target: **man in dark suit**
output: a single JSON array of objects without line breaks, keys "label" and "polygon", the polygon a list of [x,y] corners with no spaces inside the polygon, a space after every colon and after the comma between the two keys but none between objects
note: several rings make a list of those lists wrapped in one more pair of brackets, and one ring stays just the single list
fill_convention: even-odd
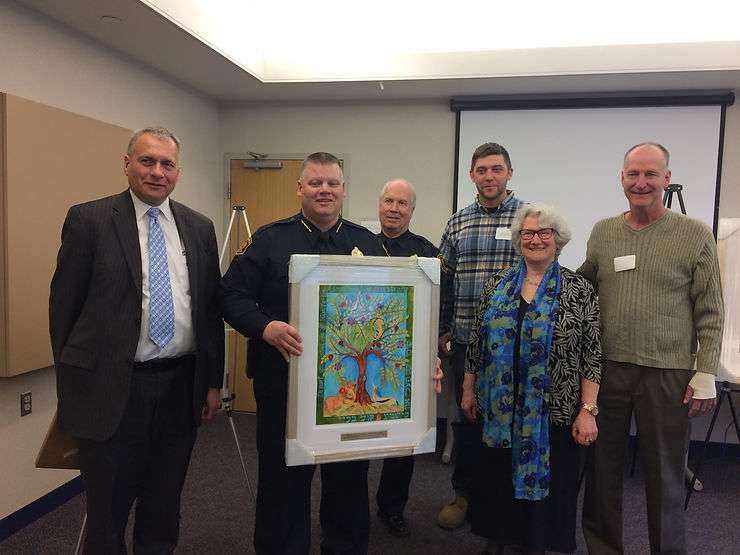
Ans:
[{"label": "man in dark suit", "polygon": [[[427,239],[410,231],[409,226],[415,208],[416,196],[414,186],[406,179],[393,179],[385,184],[381,192],[379,202],[379,219],[382,231],[377,236],[389,256],[406,256],[437,257],[439,250]],[[414,456],[400,457],[386,458],[383,462],[382,472],[376,498],[378,514],[390,533],[398,537],[409,536],[409,528],[403,514],[407,502],[414,464]]]},{"label": "man in dark suit", "polygon": [[223,328],[216,297],[220,275],[215,234],[210,219],[169,198],[179,178],[179,140],[165,128],[146,128],[133,135],[123,162],[130,189],[122,193],[71,207],[66,218],[50,298],[50,332],[57,377],[59,429],[79,439],[81,473],[85,487],[88,517],[85,553],[126,553],[124,534],[130,509],[136,499],[135,553],[172,553],[178,540],[180,496],[196,435],[196,427],[202,418],[211,419],[219,406],[223,372]]}]

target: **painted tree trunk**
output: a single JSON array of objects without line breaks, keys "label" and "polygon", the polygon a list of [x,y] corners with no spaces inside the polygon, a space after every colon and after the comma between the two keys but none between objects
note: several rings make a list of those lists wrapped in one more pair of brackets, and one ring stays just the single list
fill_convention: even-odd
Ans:
[{"label": "painted tree trunk", "polygon": [[367,376],[366,372],[367,362],[367,355],[364,354],[356,358],[358,369],[358,378],[356,391],[357,391],[357,402],[361,405],[366,405],[371,403],[371,399],[367,391],[366,386]]}]

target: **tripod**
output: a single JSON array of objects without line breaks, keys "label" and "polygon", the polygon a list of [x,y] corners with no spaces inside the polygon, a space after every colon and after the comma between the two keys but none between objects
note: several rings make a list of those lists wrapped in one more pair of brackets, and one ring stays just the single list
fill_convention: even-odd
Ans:
[{"label": "tripod", "polygon": [[[221,405],[222,410],[226,413],[232,432],[248,489],[251,496],[254,500],[255,494],[248,473],[240,445],[236,428],[233,417],[232,403],[235,398],[234,393],[230,391],[229,382],[230,375],[229,373],[228,354],[232,355],[233,366],[236,370],[237,360],[237,351],[236,346],[230,354],[229,349],[229,332],[235,331],[225,323],[225,350],[227,357],[225,358]],[[219,258],[219,265],[222,269],[234,225],[236,221],[236,238],[237,246],[241,244],[241,227],[236,214],[241,213],[247,235],[247,241],[251,243],[251,229],[246,214],[245,207],[241,205],[233,205],[232,211],[227,231]]]},{"label": "tripod", "polygon": [[686,215],[686,210],[682,194],[683,185],[679,184],[670,184],[664,188],[663,205],[670,209],[672,205],[673,194],[676,194],[679,201],[680,206],[682,214]]},{"label": "tripod", "polygon": [[[738,439],[740,440],[740,426],[732,397],[732,393],[740,392],[740,389],[732,389],[728,381],[724,381],[720,387],[719,397],[704,441],[702,450],[697,461],[696,467],[694,471],[690,473],[690,480],[687,493],[685,499],[685,504],[684,508],[687,509],[691,496],[695,490],[696,483],[702,484],[698,480],[699,471],[705,459],[708,446],[718,415],[724,399],[727,398]],[[665,189],[663,200],[663,205],[670,209],[671,207],[673,195],[676,194],[678,199],[682,214],[686,215],[686,210],[682,195],[683,185],[677,184],[669,184]]]},{"label": "tripod", "polygon": [[737,414],[731,393],[739,393],[740,389],[732,389],[728,381],[724,381],[720,387],[720,392],[717,404],[714,411],[704,442],[702,451],[697,461],[696,467],[685,501],[685,508],[687,508],[693,491],[693,486],[697,478],[700,469],[704,461],[711,436],[721,407],[724,399],[727,398],[733,420],[735,429],[738,440],[740,440],[740,427]]}]

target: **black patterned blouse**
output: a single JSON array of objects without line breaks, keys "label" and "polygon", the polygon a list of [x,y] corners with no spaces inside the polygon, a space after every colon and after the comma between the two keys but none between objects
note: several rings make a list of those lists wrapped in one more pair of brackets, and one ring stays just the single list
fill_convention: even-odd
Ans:
[{"label": "black patterned blouse", "polygon": [[[548,405],[551,423],[564,426],[572,423],[581,406],[580,381],[582,377],[600,384],[601,372],[601,349],[598,299],[591,284],[583,277],[566,268],[561,267],[561,287],[558,299],[560,306],[553,335],[553,341],[549,358],[549,369],[551,380],[551,388]],[[494,291],[506,270],[492,275],[485,283],[473,324],[466,356],[465,372],[478,373],[480,368],[481,320],[488,307]]]}]

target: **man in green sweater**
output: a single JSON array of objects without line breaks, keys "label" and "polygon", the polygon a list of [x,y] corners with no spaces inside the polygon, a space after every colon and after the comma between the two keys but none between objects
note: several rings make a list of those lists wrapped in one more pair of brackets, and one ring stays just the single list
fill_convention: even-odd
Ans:
[{"label": "man in green sweater", "polygon": [[716,245],[710,229],[702,223],[664,208],[662,201],[663,189],[670,183],[669,152],[660,144],[642,143],[627,150],[620,179],[630,207],[628,212],[596,223],[589,238],[586,260],[578,271],[597,286],[601,310],[603,367],[597,421],[600,436],[594,445],[593,464],[588,473],[583,511],[583,529],[590,554],[622,553],[622,480],[631,416],[635,415],[645,478],[651,553],[686,553],[683,503],[684,493],[684,464],[689,417],[712,410],[716,395],[714,380],[718,365],[723,321],[723,307]]}]

